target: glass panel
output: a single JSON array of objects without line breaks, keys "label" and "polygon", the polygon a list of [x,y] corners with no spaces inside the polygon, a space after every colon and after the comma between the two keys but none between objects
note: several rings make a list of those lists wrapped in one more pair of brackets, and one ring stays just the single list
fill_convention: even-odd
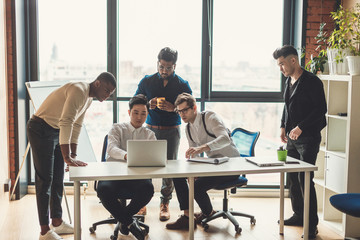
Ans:
[{"label": "glass panel", "polygon": [[90,107],[87,111],[85,117],[84,123],[90,139],[97,161],[101,161],[101,157],[103,142],[105,136],[110,130],[112,126],[113,118],[113,101],[107,101],[101,102],[97,101],[93,101],[92,105]]},{"label": "glass panel", "polygon": [[157,72],[157,56],[160,50],[164,47],[170,47],[178,50],[178,59],[175,73],[188,81],[196,97],[200,97],[200,76],[201,54],[201,28],[202,8],[201,1],[187,0],[176,1],[162,0],[120,0],[119,3],[118,37],[119,41],[118,43],[119,81],[118,96],[124,96],[128,97],[133,96],[137,88],[138,83],[145,75],[149,75]]},{"label": "glass panel", "polygon": [[[273,155],[275,158],[277,153],[276,150],[282,144],[280,140],[280,123],[283,107],[283,103],[231,103],[215,102],[213,103],[206,103],[206,110],[211,110],[219,114],[227,127],[232,130],[238,127],[240,127],[250,131],[260,131],[260,135],[255,148],[255,155],[258,156]],[[279,173],[274,174],[249,174],[246,176],[249,180],[249,186],[254,185],[279,185]]]},{"label": "glass panel", "polygon": [[283,0],[276,0],[270,1],[266,0],[252,1],[224,0],[216,0],[214,4],[213,41],[212,91],[265,91],[269,92],[276,91],[280,91],[281,80],[278,68],[275,61],[272,56],[273,51],[282,45],[283,27],[282,21],[283,17]]},{"label": "glass panel", "polygon": [[106,71],[107,57],[107,36],[106,32],[107,28],[106,1],[86,0],[79,0],[75,1],[69,0],[38,0],[39,32],[39,59],[40,81],[70,80],[77,80],[81,81],[88,80],[94,80],[101,72]]}]

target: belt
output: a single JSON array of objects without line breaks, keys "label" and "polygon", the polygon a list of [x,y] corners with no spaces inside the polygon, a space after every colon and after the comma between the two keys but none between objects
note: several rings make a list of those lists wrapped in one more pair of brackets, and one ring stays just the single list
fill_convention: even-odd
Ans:
[{"label": "belt", "polygon": [[179,127],[181,125],[169,126],[161,126],[151,125],[147,124],[147,127],[155,129],[165,130],[170,129],[174,129]]}]

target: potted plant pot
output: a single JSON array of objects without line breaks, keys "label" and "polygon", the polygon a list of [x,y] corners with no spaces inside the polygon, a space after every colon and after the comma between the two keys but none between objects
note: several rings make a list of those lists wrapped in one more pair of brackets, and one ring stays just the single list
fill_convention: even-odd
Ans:
[{"label": "potted plant pot", "polygon": [[360,75],[360,56],[347,56],[349,71],[350,75]]},{"label": "potted plant pot", "polygon": [[327,53],[329,68],[329,74],[332,75],[344,75],[348,74],[348,60],[346,57],[352,55],[350,50],[348,49],[341,49],[341,50],[333,48],[329,48],[327,49]]}]

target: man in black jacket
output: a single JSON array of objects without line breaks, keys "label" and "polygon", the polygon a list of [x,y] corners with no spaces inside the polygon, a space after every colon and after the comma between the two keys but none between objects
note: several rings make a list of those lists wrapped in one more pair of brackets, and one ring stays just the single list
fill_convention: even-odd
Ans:
[{"label": "man in black jacket", "polygon": [[[321,140],[321,136],[320,132],[326,125],[326,120],[325,116],[327,109],[323,85],[320,79],[315,75],[307,71],[300,66],[297,51],[294,47],[286,45],[281,48],[276,49],[273,54],[274,59],[276,59],[281,72],[287,77],[284,94],[285,103],[281,121],[281,133],[280,137],[282,142],[287,144],[288,155],[295,158],[311,164],[315,164]],[[303,222],[303,208],[304,198],[303,194],[304,186],[304,173],[288,173],[290,187],[289,188],[292,206],[294,212],[293,216],[283,222],[285,225],[296,226],[302,226]],[[313,179],[315,173],[311,172],[310,179],[310,200],[309,223],[309,239],[316,238],[318,219],[316,194]]]}]

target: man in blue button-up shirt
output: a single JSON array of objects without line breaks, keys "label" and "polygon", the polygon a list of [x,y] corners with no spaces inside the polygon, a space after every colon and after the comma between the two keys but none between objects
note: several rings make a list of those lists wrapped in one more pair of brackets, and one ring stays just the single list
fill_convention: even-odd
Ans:
[{"label": "man in blue button-up shirt", "polygon": [[[175,71],[178,52],[168,47],[164,47],[158,54],[158,72],[152,75],[146,75],[140,82],[137,90],[135,94],[144,94],[150,101],[150,107],[149,114],[146,121],[148,128],[154,131],[157,139],[163,139],[167,140],[167,158],[170,160],[176,160],[180,141],[180,128],[181,120],[178,114],[174,111],[175,109],[174,103],[178,95],[184,92],[191,94],[193,94],[188,82],[184,80],[179,76],[175,74]],[[169,207],[169,202],[171,198],[174,187],[172,179],[163,179],[161,190],[160,219],[161,221],[165,221],[170,218]]]}]

